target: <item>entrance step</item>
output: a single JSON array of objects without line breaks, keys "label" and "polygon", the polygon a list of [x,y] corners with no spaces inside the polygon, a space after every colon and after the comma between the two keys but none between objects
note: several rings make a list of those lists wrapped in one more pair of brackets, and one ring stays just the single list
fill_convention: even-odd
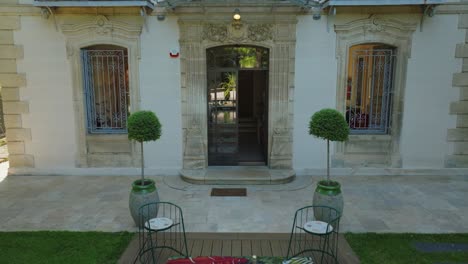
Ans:
[{"label": "entrance step", "polygon": [[182,179],[188,182],[196,184],[231,185],[247,185],[278,184],[291,182],[295,176],[294,170],[288,170],[270,169],[265,166],[211,166],[206,169],[200,170],[182,170],[181,175]]},{"label": "entrance step", "polygon": [[243,166],[265,166],[265,162],[261,161],[240,161],[239,160],[238,165]]}]

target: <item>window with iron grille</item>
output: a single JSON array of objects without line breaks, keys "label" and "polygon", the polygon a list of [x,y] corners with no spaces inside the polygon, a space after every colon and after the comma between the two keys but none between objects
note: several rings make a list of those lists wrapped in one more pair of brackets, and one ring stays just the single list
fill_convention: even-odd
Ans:
[{"label": "window with iron grille", "polygon": [[396,49],[392,46],[380,44],[363,44],[351,47],[349,51],[348,70],[348,76],[346,90],[346,118],[352,134],[388,134],[391,126],[391,117],[394,71],[396,56]]},{"label": "window with iron grille", "polygon": [[118,46],[102,45],[89,47],[81,50],[81,54],[83,66],[83,71],[84,91],[86,108],[87,126],[89,133],[127,133],[127,118],[129,114],[129,91],[128,68],[128,61],[127,50]]}]

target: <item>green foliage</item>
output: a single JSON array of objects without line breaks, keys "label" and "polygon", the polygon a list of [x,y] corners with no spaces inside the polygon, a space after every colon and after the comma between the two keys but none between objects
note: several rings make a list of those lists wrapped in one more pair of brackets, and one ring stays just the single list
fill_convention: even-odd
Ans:
[{"label": "green foliage", "polygon": [[468,258],[468,252],[464,251],[442,252],[432,252],[428,253],[418,251],[413,245],[414,242],[447,243],[464,244],[468,244],[468,234],[408,234],[362,233],[358,234],[354,233],[346,233],[345,238],[353,250],[358,256],[362,264],[366,264],[383,263],[388,264],[425,263],[429,264],[438,263],[465,263]]},{"label": "green foliage", "polygon": [[320,138],[325,139],[332,141],[347,141],[349,133],[349,128],[347,123],[343,115],[339,111],[332,109],[327,108],[319,111],[313,114],[310,121],[309,126],[309,134],[313,135]]},{"label": "green foliage", "polygon": [[227,79],[226,81],[221,83],[220,85],[224,90],[224,94],[225,100],[229,100],[230,98],[230,92],[235,90],[237,83],[235,74],[228,74]]},{"label": "green foliage", "polygon": [[107,264],[116,263],[134,235],[128,232],[114,233],[94,232],[41,231],[37,232],[0,232],[0,263],[17,264],[29,263],[42,264],[60,264],[65,263],[70,264],[93,263]]},{"label": "green foliage", "polygon": [[128,138],[141,142],[150,141],[154,141],[160,138],[161,134],[161,125],[157,117],[153,112],[149,111],[137,111],[129,116],[127,123],[128,133]]},{"label": "green foliage", "polygon": [[251,68],[258,67],[257,56],[257,49],[252,47],[238,47],[237,49],[239,56],[240,54],[240,58],[239,62],[241,66],[241,68]]}]

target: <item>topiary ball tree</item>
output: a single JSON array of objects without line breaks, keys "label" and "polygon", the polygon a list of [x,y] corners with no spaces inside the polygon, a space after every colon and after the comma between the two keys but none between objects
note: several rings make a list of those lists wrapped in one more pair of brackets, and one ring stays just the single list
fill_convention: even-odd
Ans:
[{"label": "topiary ball tree", "polygon": [[137,111],[129,116],[127,122],[128,138],[140,142],[141,146],[141,184],[144,185],[145,184],[144,177],[144,161],[143,142],[150,141],[155,141],[159,139],[161,135],[161,125],[156,115],[151,111]]},{"label": "topiary ball tree", "polygon": [[309,126],[309,134],[313,135],[319,138],[326,139],[327,141],[327,180],[330,185],[330,167],[329,158],[330,154],[329,147],[329,141],[347,141],[349,133],[349,128],[347,123],[343,115],[338,110],[326,108],[319,111],[313,114],[310,121]]}]

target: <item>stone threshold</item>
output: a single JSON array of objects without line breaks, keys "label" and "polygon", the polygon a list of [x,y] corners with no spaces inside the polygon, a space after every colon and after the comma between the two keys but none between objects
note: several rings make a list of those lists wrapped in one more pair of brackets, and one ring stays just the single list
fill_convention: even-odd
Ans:
[{"label": "stone threshold", "polygon": [[197,184],[231,185],[254,185],[277,184],[289,183],[295,178],[295,174],[294,170],[289,170],[271,169],[265,166],[211,166],[206,169],[196,170],[181,170],[180,173],[182,179],[190,183]]}]

